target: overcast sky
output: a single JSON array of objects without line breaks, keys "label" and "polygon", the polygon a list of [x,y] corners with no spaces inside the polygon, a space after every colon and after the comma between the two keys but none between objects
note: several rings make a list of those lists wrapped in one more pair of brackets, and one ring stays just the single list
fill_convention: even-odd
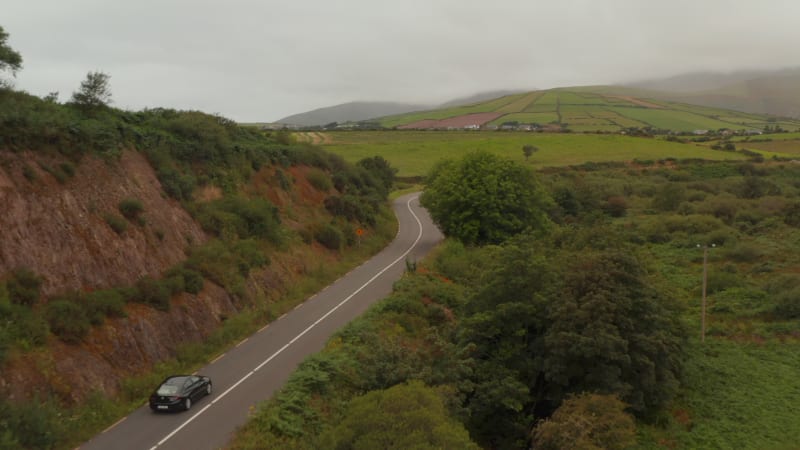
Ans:
[{"label": "overcast sky", "polygon": [[8,44],[23,55],[23,69],[17,74],[16,87],[41,96],[56,90],[66,102],[89,71],[98,70],[110,74],[114,106],[134,110],[158,106],[218,113],[238,121],[272,121],[296,113],[356,100],[432,103],[485,91],[615,83],[702,70],[730,71],[740,69],[793,67],[800,65],[800,0],[502,0],[484,1],[462,0],[214,0],[2,0],[0,23],[10,35]]}]

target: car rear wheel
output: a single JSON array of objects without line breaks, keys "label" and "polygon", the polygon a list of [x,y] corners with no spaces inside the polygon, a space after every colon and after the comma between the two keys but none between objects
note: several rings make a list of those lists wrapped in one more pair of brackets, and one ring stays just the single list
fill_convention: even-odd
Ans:
[{"label": "car rear wheel", "polygon": [[210,382],[207,386],[206,391],[206,395],[211,395],[212,391],[212,385]]},{"label": "car rear wheel", "polygon": [[192,404],[191,398],[186,398],[184,402],[184,409],[188,411],[191,408]]}]

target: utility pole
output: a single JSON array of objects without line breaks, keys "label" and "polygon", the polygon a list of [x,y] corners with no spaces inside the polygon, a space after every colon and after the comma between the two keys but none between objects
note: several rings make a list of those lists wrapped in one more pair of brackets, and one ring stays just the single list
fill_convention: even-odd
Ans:
[{"label": "utility pole", "polygon": [[[704,343],[705,341],[706,327],[706,309],[707,287],[707,267],[708,249],[708,245],[704,243],[703,248],[703,268],[702,291],[701,316],[701,342]],[[716,245],[712,244],[712,249]]]},{"label": "utility pole", "polygon": [[707,284],[707,259],[708,249],[707,245],[704,245],[703,250],[703,269],[702,292],[702,301],[701,324],[701,342],[704,343],[705,341],[705,334],[706,326],[705,322],[706,314],[706,306]]}]

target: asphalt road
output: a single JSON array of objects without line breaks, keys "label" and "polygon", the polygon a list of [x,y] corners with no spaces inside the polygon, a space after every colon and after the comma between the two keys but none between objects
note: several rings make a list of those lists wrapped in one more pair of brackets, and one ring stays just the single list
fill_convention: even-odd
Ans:
[{"label": "asphalt road", "polygon": [[409,194],[396,200],[393,205],[399,224],[398,233],[394,241],[380,253],[306,301],[292,311],[266,326],[197,372],[212,378],[214,393],[196,402],[189,411],[177,413],[152,413],[146,404],[78,448],[85,450],[152,450],[157,449],[196,450],[221,448],[227,444],[236,428],[244,424],[251,408],[280,389],[299,363],[309,355],[318,352],[333,333],[362,313],[372,304],[390,294],[393,283],[405,272],[406,260],[419,260],[441,240],[442,236],[418,201],[418,194]]}]

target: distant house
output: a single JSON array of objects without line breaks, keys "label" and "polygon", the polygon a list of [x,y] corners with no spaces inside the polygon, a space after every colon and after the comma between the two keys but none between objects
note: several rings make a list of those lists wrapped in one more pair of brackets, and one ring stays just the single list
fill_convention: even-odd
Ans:
[{"label": "distant house", "polygon": [[745,131],[745,134],[750,135],[762,135],[763,133],[763,131],[762,130],[754,129],[749,129]]},{"label": "distant house", "polygon": [[697,129],[692,132],[695,135],[705,135],[709,133],[709,130],[699,129]]},{"label": "distant house", "polygon": [[478,130],[480,129],[480,125],[478,124],[468,124],[470,125],[465,125],[463,128],[466,130]]}]

